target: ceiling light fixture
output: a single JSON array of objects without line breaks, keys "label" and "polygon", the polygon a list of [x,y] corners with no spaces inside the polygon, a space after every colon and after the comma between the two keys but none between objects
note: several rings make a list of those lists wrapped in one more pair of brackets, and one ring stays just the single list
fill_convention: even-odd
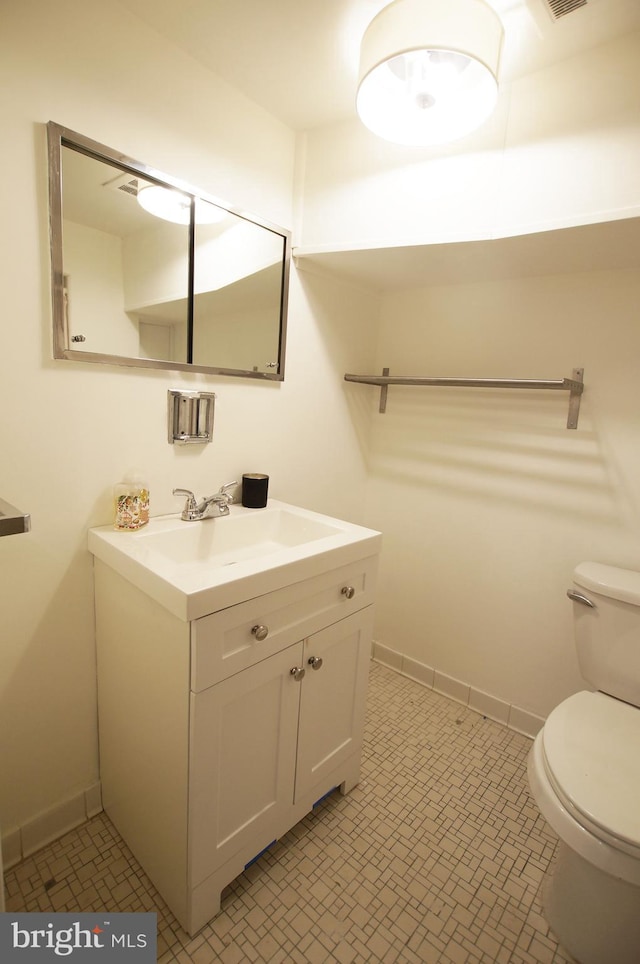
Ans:
[{"label": "ceiling light fixture", "polygon": [[[179,224],[188,225],[190,221],[191,203],[191,196],[185,194],[178,190],[157,185],[150,185],[141,188],[138,192],[137,197],[138,202],[146,211],[159,218]],[[228,211],[201,198],[195,197],[195,224],[208,224],[220,222],[226,217]]]},{"label": "ceiling light fixture", "polygon": [[440,144],[455,140],[476,129],[490,116],[496,104],[498,87],[497,76],[503,33],[502,24],[496,12],[483,0],[394,0],[379,12],[366,29],[361,45],[359,81],[356,106],[361,120],[375,135],[398,144],[424,146]]}]

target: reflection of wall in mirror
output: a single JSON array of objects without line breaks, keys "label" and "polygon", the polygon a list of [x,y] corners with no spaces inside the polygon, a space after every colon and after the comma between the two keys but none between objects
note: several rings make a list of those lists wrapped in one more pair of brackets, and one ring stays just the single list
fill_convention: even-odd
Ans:
[{"label": "reflection of wall in mirror", "polygon": [[120,238],[70,221],[64,221],[64,262],[67,281],[69,337],[81,335],[85,339],[82,343],[69,345],[85,351],[131,356],[138,352],[138,332],[136,326],[127,315],[124,309],[122,244]]},{"label": "reflection of wall in mirror", "polygon": [[195,293],[216,290],[256,273],[269,266],[282,263],[283,253],[283,237],[264,228],[236,217],[231,224],[196,225],[196,250],[194,284]]},{"label": "reflection of wall in mirror", "polygon": [[170,360],[183,363],[187,361],[188,269],[188,227],[161,221],[155,221],[152,225],[127,236],[124,240],[124,288],[126,309],[138,320],[140,336],[139,348],[136,353],[138,357]]},{"label": "reflection of wall in mirror", "polygon": [[158,359],[182,362],[187,362],[186,328],[184,324],[160,324],[140,318],[138,326],[139,330],[139,348],[137,352],[138,357],[146,359]]},{"label": "reflection of wall in mirror", "polygon": [[247,221],[229,216],[222,224],[196,226],[195,292],[193,350],[193,363],[274,374],[278,369],[283,243],[281,236]]},{"label": "reflection of wall in mirror", "polygon": [[193,341],[193,360],[195,364],[250,371],[254,370],[272,374],[277,371],[278,347],[279,318],[274,318],[273,310],[257,308],[248,310],[207,315],[206,321],[200,316],[196,317]]},{"label": "reflection of wall in mirror", "polygon": [[[235,370],[259,371],[272,374],[277,370],[279,343],[283,240],[280,235],[229,214],[223,223],[196,226],[195,248],[193,364]],[[124,243],[124,275],[126,308],[140,320],[140,357],[185,361],[187,300],[186,227],[159,221],[153,226],[128,235]]]},{"label": "reflection of wall in mirror", "polygon": [[[189,239],[188,227],[154,219],[153,226],[145,228],[127,236],[124,240],[123,254],[124,258],[124,293],[126,310],[134,312],[160,304],[180,301],[188,297],[188,261]],[[182,314],[176,321],[186,321],[186,304]]]},{"label": "reflection of wall in mirror", "polygon": [[[130,311],[126,301],[127,279],[131,275],[126,250],[128,243],[117,236],[66,220],[64,224],[64,257],[68,312],[68,339],[81,335],[84,340],[79,343],[69,342],[71,348],[117,356],[149,358],[181,362],[186,361],[186,299],[161,319],[145,319],[143,314]],[[183,251],[183,280],[186,273]],[[181,287],[186,290],[186,280]]]}]

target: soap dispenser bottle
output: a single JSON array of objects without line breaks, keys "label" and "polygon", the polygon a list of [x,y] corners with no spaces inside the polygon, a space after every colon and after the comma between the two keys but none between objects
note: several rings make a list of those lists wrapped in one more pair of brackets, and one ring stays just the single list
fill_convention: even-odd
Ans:
[{"label": "soap dispenser bottle", "polygon": [[115,516],[114,528],[122,530],[137,530],[149,522],[149,486],[139,473],[132,471],[127,474],[122,482],[118,483],[114,488]]}]

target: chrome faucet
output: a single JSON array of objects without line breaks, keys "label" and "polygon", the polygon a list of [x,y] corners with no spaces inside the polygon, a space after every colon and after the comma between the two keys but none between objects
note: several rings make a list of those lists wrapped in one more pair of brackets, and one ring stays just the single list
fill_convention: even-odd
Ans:
[{"label": "chrome faucet", "polygon": [[230,515],[229,505],[233,503],[233,496],[227,491],[238,484],[235,480],[221,486],[220,490],[213,495],[204,498],[198,503],[193,492],[182,488],[173,489],[173,496],[186,496],[186,501],[181,516],[183,521],[198,521],[207,518],[213,518]]}]

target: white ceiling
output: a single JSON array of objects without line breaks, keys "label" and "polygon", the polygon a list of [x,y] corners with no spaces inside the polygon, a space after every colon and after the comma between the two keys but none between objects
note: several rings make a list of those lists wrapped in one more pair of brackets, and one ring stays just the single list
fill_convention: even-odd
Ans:
[{"label": "white ceiling", "polygon": [[[296,131],[355,118],[355,100],[360,40],[369,21],[390,0],[119,0],[125,6],[155,30]],[[640,30],[640,0],[587,0],[586,4],[554,22],[544,0],[488,0],[501,16],[505,30],[500,79],[505,82],[571,56],[629,32]]]}]

